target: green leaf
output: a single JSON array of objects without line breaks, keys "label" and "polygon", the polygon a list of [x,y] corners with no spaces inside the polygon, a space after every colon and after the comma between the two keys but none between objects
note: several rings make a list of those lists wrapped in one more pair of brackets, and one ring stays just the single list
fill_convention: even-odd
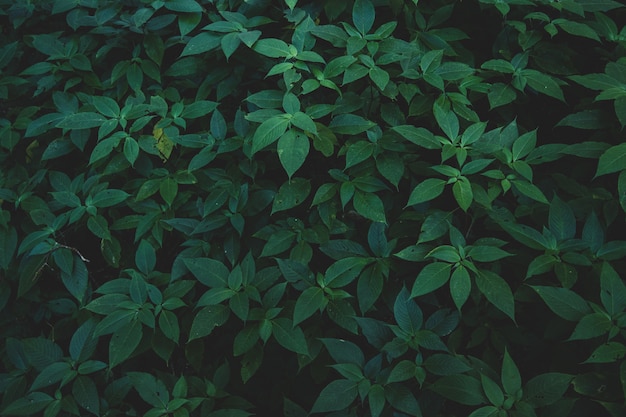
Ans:
[{"label": "green leaf", "polygon": [[367,120],[360,116],[352,114],[340,114],[332,119],[328,127],[334,132],[340,134],[353,135],[357,135],[366,131],[376,125],[374,122]]},{"label": "green leaf", "polygon": [[286,132],[289,125],[289,119],[283,115],[277,115],[266,120],[258,127],[252,139],[252,147],[251,151],[253,155],[257,152],[268,146],[276,141]]},{"label": "green leaf", "polygon": [[614,146],[608,149],[600,156],[595,177],[612,173],[626,169],[626,143],[622,143],[622,144]]},{"label": "green leaf", "polygon": [[484,396],[481,383],[478,379],[467,375],[459,374],[445,376],[435,381],[429,388],[442,396],[460,404],[471,405],[478,405],[485,404],[487,400]]},{"label": "green leaf", "polygon": [[24,416],[33,416],[42,410],[54,400],[47,393],[37,392],[31,392],[11,403],[3,409],[3,414],[7,415]]},{"label": "green leaf", "polygon": [[416,186],[411,193],[408,201],[407,206],[418,204],[432,200],[442,194],[446,184],[446,180],[434,178],[428,178]]},{"label": "green leaf", "polygon": [[512,102],[517,98],[517,94],[514,89],[510,86],[505,84],[499,83],[494,83],[490,88],[487,96],[490,104],[490,109],[492,109],[506,105]]},{"label": "green leaf", "polygon": [[89,286],[89,282],[88,271],[84,261],[81,260],[79,256],[74,256],[74,265],[71,273],[63,272],[61,275],[62,281],[67,290],[82,304]]},{"label": "green leaf", "polygon": [[356,28],[362,35],[366,35],[372,27],[375,19],[375,10],[373,4],[368,0],[356,0],[353,7],[352,14],[352,19],[354,24]]},{"label": "green leaf", "polygon": [[32,391],[50,386],[59,382],[65,378],[72,372],[72,366],[67,362],[54,362],[44,368],[35,378],[29,390]]},{"label": "green leaf", "polygon": [[529,69],[524,69],[521,73],[530,87],[541,93],[557,99],[564,102],[565,100],[561,88],[552,77],[535,70]]},{"label": "green leaf", "polygon": [[503,405],[504,399],[504,395],[499,385],[492,380],[488,377],[481,373],[481,383],[484,391],[488,399],[494,406],[499,407]]},{"label": "green leaf", "polygon": [[120,364],[130,357],[139,344],[143,335],[143,329],[140,321],[134,318],[132,321],[126,324],[121,328],[113,333],[109,345],[109,366],[112,368]]},{"label": "green leaf", "polygon": [[209,258],[185,258],[183,261],[185,265],[189,270],[200,282],[209,287],[226,287],[229,271],[225,265],[219,261]]},{"label": "green leaf", "polygon": [[278,318],[272,321],[272,333],[277,342],[286,349],[293,352],[308,356],[309,354],[307,342],[303,332],[298,326],[294,326],[292,320],[285,318]]},{"label": "green leaf", "polygon": [[402,125],[398,126],[394,126],[391,130],[394,131],[409,141],[417,145],[426,149],[440,149],[441,145],[432,132],[424,128],[410,125]]},{"label": "green leaf", "polygon": [[332,288],[340,288],[347,285],[355,279],[368,264],[372,262],[370,259],[362,257],[347,257],[334,262],[326,271],[324,277],[324,284]]},{"label": "green leaf", "polygon": [[280,187],[278,192],[274,198],[271,212],[274,213],[290,209],[303,203],[308,196],[311,190],[311,186],[310,181],[302,178],[293,178],[292,180],[285,183]]},{"label": "green leaf", "polygon": [[314,403],[310,413],[325,413],[333,411],[343,410],[353,403],[358,394],[357,383],[344,379],[332,381],[324,388]]},{"label": "green leaf", "polygon": [[600,282],[601,290],[600,294],[602,303],[608,314],[613,317],[626,310],[626,286],[620,276],[608,262],[603,262],[600,274]]},{"label": "green leaf", "polygon": [[233,353],[235,356],[239,356],[251,350],[255,345],[259,338],[259,329],[257,325],[247,325],[244,329],[240,331],[234,339],[233,344]]},{"label": "green leaf", "polygon": [[202,12],[203,10],[202,6],[193,0],[167,0],[164,5],[166,9],[177,12],[187,13]]},{"label": "green leaf", "polygon": [[371,417],[379,417],[383,410],[385,405],[385,390],[380,384],[376,384],[370,387],[367,398],[370,410]]},{"label": "green leaf", "polygon": [[288,44],[280,39],[271,38],[267,38],[258,40],[253,46],[253,50],[262,55],[272,58],[285,58],[291,56],[291,51]]},{"label": "green leaf", "polygon": [[549,204],[548,200],[543,193],[538,187],[531,183],[527,181],[521,180],[512,180],[511,183],[516,190],[527,197],[542,203]]},{"label": "green leaf", "polygon": [[564,394],[567,390],[573,378],[571,375],[560,373],[546,373],[537,376],[531,379],[524,388],[524,400],[536,407],[542,407],[552,404],[561,399]]},{"label": "green leaf", "polygon": [[572,210],[569,205],[564,202],[555,195],[550,205],[549,214],[549,226],[550,230],[559,241],[573,238],[576,232],[576,219]]},{"label": "green leaf", "polygon": [[221,43],[221,37],[207,32],[202,32],[197,35],[191,38],[185,46],[180,56],[183,57],[191,55],[195,55],[204,53],[210,51],[219,47]]},{"label": "green leaf", "polygon": [[520,389],[521,389],[522,385],[521,377],[517,366],[509,354],[507,349],[505,348],[501,372],[501,380],[505,393],[512,396],[517,394]]},{"label": "green leaf", "polygon": [[353,205],[356,212],[362,216],[375,222],[386,223],[385,209],[382,201],[376,194],[359,190],[356,190],[353,199]]},{"label": "green leaf", "polygon": [[357,284],[357,298],[360,310],[363,313],[371,309],[382,293],[384,284],[384,278],[380,267],[377,263],[362,271]]},{"label": "green leaf", "polygon": [[156,253],[153,246],[146,239],[142,239],[137,250],[135,254],[135,263],[140,272],[146,275],[153,271],[156,265]]},{"label": "green leaf", "polygon": [[568,340],[581,340],[590,339],[604,335],[610,330],[612,324],[611,319],[602,313],[590,313],[581,318]]},{"label": "green leaf", "polygon": [[402,382],[414,378],[417,370],[417,366],[415,362],[408,360],[402,360],[396,364],[390,373],[387,379],[387,384],[398,382]]},{"label": "green leaf", "polygon": [[471,184],[467,178],[461,175],[452,187],[453,195],[462,210],[466,212],[470,206],[473,200],[473,193],[472,189]]},{"label": "green leaf", "polygon": [[212,332],[214,328],[223,325],[228,320],[230,312],[229,308],[223,305],[216,305],[214,306],[208,306],[200,309],[194,318],[192,323],[188,342],[200,338],[207,336]]},{"label": "green leaf", "polygon": [[316,312],[324,308],[327,303],[324,291],[318,287],[310,287],[303,291],[296,302],[293,315],[293,324],[296,325],[307,319]]},{"label": "green leaf", "polygon": [[320,338],[321,341],[325,346],[335,363],[351,363],[363,368],[364,361],[365,361],[363,352],[356,344],[342,339]]},{"label": "green leaf", "polygon": [[372,156],[375,146],[371,142],[365,141],[359,141],[349,145],[346,154],[346,165],[344,169],[347,169],[357,164],[366,160]]},{"label": "green leaf", "polygon": [[310,142],[307,136],[293,130],[289,130],[280,136],[277,145],[277,151],[279,159],[290,180],[294,173],[303,165],[310,150]]},{"label": "green leaf", "polygon": [[586,110],[568,115],[559,121],[555,126],[567,126],[579,129],[593,130],[606,127],[607,119],[605,112],[593,109],[595,110]]},{"label": "green leaf", "polygon": [[96,207],[101,208],[111,207],[120,203],[126,200],[129,196],[131,195],[122,190],[112,189],[106,189],[96,193],[91,199],[91,205]]},{"label": "green leaf", "polygon": [[417,417],[421,417],[422,415],[419,404],[415,398],[411,390],[402,384],[390,384],[385,386],[385,397],[391,406],[395,409],[411,416]]},{"label": "green leaf", "polygon": [[468,256],[475,262],[491,262],[505,258],[514,255],[495,246],[480,245],[472,246],[468,252]]},{"label": "green leaf", "polygon": [[430,293],[444,285],[448,280],[450,276],[450,271],[452,264],[441,262],[435,262],[425,266],[418,274],[412,288],[411,297],[416,297]]},{"label": "green leaf", "polygon": [[491,271],[483,270],[475,276],[476,285],[486,298],[490,302],[514,321],[515,321],[514,302],[513,295],[509,286],[505,280]]},{"label": "green leaf", "polygon": [[98,416],[100,412],[100,395],[96,386],[92,378],[82,375],[77,377],[72,386],[72,394],[77,403],[84,409],[93,414]]},{"label": "green leaf", "polygon": [[273,256],[281,253],[291,248],[294,241],[296,237],[296,233],[290,230],[279,230],[271,235],[262,250],[261,257]]},{"label": "green leaf", "polygon": [[394,305],[394,317],[400,329],[412,335],[416,335],[419,330],[421,329],[423,321],[423,313],[416,303],[410,299],[410,295],[404,287],[396,298]]},{"label": "green leaf", "polygon": [[143,372],[127,372],[126,374],[130,380],[133,386],[139,395],[145,402],[154,407],[165,408],[169,400],[169,393],[164,383],[153,375]]},{"label": "green leaf", "polygon": [[79,113],[68,114],[65,118],[56,124],[56,127],[66,129],[87,129],[101,126],[107,119],[98,113],[92,112],[83,112]]},{"label": "green leaf", "polygon": [[180,334],[180,330],[178,320],[176,314],[170,311],[162,310],[159,316],[159,327],[165,336],[166,337],[176,343],[178,343]]},{"label": "green leaf", "polygon": [[616,362],[620,360],[626,356],[626,347],[621,343],[612,341],[601,345],[597,348],[594,351],[587,360],[582,363],[609,363]]},{"label": "green leaf", "polygon": [[584,299],[576,293],[568,289],[559,287],[539,286],[531,286],[554,313],[566,320],[573,321],[579,321],[582,317],[591,312],[590,307]]},{"label": "green leaf", "polygon": [[455,305],[459,311],[468,299],[470,294],[472,285],[469,273],[463,265],[459,265],[452,273],[450,277],[450,293]]}]

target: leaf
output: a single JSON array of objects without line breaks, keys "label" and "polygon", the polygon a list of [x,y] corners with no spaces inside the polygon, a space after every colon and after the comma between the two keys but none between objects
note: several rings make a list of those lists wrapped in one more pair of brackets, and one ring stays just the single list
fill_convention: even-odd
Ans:
[{"label": "leaf", "polygon": [[549,204],[548,200],[540,189],[536,186],[527,181],[521,180],[512,180],[511,183],[516,190],[522,194],[534,200],[542,203]]},{"label": "leaf", "polygon": [[9,404],[3,411],[3,414],[7,415],[24,416],[31,416],[35,415],[42,410],[53,401],[55,400],[46,393],[38,392],[31,392]]},{"label": "leaf", "polygon": [[252,147],[251,151],[253,155],[259,151],[273,143],[277,140],[286,132],[289,125],[289,119],[282,115],[278,115],[270,118],[263,122],[257,129],[252,139]]},{"label": "leaf", "polygon": [[72,394],[77,403],[84,409],[97,416],[100,414],[100,395],[94,381],[89,377],[83,375],[79,375],[74,382],[72,386]]},{"label": "leaf", "polygon": [[379,417],[383,410],[385,405],[385,391],[383,387],[378,384],[374,384],[370,389],[368,393],[368,402],[370,410],[371,417]]},{"label": "leaf", "polygon": [[324,284],[332,288],[340,288],[351,283],[372,260],[362,257],[347,257],[334,262],[326,271],[324,277]]},{"label": "leaf", "polygon": [[483,395],[482,386],[479,380],[470,376],[462,374],[445,376],[435,381],[429,388],[442,396],[460,404],[471,405],[478,405],[485,404],[487,400]]},{"label": "leaf", "polygon": [[521,378],[519,370],[517,366],[509,354],[507,349],[505,348],[501,372],[501,380],[505,393],[512,396],[516,395],[521,388],[522,384]]},{"label": "leaf", "polygon": [[91,199],[91,205],[100,208],[112,207],[126,200],[129,196],[131,195],[122,190],[110,189],[106,189],[96,193]]},{"label": "leaf", "polygon": [[132,321],[126,324],[121,328],[113,333],[109,345],[109,366],[112,368],[120,364],[130,357],[139,344],[143,335],[143,329],[140,321],[134,318]]},{"label": "leaf", "polygon": [[308,196],[311,190],[311,186],[310,181],[302,178],[293,178],[292,180],[285,183],[280,187],[274,199],[272,206],[272,214],[292,208],[303,203]]},{"label": "leaf", "polygon": [[185,46],[180,56],[181,57],[200,54],[210,51],[219,47],[221,43],[221,37],[207,32],[202,32],[197,35],[191,38]]},{"label": "leaf", "polygon": [[374,264],[361,272],[357,285],[357,298],[360,311],[364,313],[371,309],[382,293],[384,284],[384,278],[381,269],[378,264]]},{"label": "leaf", "polygon": [[194,0],[167,0],[164,5],[166,9],[177,12],[187,13],[202,12],[203,10],[202,6]]},{"label": "leaf", "polygon": [[514,304],[513,295],[509,286],[504,279],[491,271],[483,270],[475,276],[475,281],[478,288],[488,300],[490,302],[514,321],[515,321]]},{"label": "leaf", "polygon": [[273,38],[259,39],[253,46],[253,50],[262,55],[272,58],[285,58],[291,56],[291,51],[288,44],[280,39]]},{"label": "leaf", "polygon": [[385,396],[390,405],[395,409],[411,416],[417,417],[421,417],[422,415],[419,404],[415,398],[411,390],[402,384],[390,384],[385,387]]},{"label": "leaf", "polygon": [[581,318],[568,340],[583,340],[590,339],[604,335],[610,330],[612,324],[611,319],[602,313],[590,313]]},{"label": "leaf", "polygon": [[226,287],[229,271],[224,264],[219,261],[209,258],[184,258],[183,261],[185,265],[194,276],[203,284],[209,287]]},{"label": "leaf", "polygon": [[473,193],[471,185],[469,181],[466,177],[462,176],[452,185],[453,195],[462,210],[466,212],[470,206],[473,200]]},{"label": "leaf", "polygon": [[355,27],[362,35],[366,35],[372,27],[375,19],[375,10],[373,5],[370,0],[356,0],[353,7],[352,14],[352,19]]},{"label": "leaf", "polygon": [[358,394],[357,383],[344,379],[331,381],[320,393],[320,394],[312,406],[311,413],[325,413],[333,411],[343,410],[353,403]]},{"label": "leaf", "polygon": [[146,239],[142,239],[137,250],[135,254],[135,263],[140,272],[146,275],[153,271],[156,264],[156,253],[153,246]]},{"label": "leaf", "polygon": [[593,130],[606,127],[607,123],[607,118],[605,113],[599,110],[586,110],[568,115],[559,121],[555,126],[566,126],[580,129]]},{"label": "leaf", "polygon": [[107,119],[100,114],[93,112],[83,112],[79,113],[68,114],[65,118],[56,124],[56,128],[71,129],[71,130],[78,129],[87,129],[101,126]]},{"label": "leaf", "polygon": [[504,399],[504,395],[499,385],[492,380],[488,377],[481,373],[481,383],[484,391],[490,403],[497,407],[502,406]]},{"label": "leaf", "polygon": [[326,305],[327,301],[324,291],[318,287],[310,287],[303,291],[298,298],[294,307],[293,320],[294,326],[300,323],[308,318],[316,312],[322,309]]},{"label": "leaf", "polygon": [[612,341],[601,345],[597,348],[594,351],[587,360],[582,363],[609,363],[616,362],[620,360],[626,356],[626,347],[621,343]]},{"label": "leaf", "polygon": [[169,393],[164,383],[153,375],[143,372],[127,372],[126,374],[130,380],[133,386],[139,395],[145,402],[154,407],[162,408],[166,407],[169,400]]},{"label": "leaf", "polygon": [[77,256],[74,256],[74,265],[71,273],[63,272],[61,275],[62,281],[68,292],[78,300],[82,304],[85,298],[89,285],[89,280],[87,268],[84,261]]},{"label": "leaf", "polygon": [[213,306],[208,306],[200,309],[194,318],[192,323],[188,341],[189,342],[193,340],[207,336],[212,332],[214,328],[223,325],[228,320],[230,312],[229,308],[223,305],[217,305]]},{"label": "leaf", "polygon": [[566,320],[573,321],[579,321],[582,317],[591,312],[590,308],[586,301],[576,293],[568,289],[559,287],[539,286],[531,286],[554,313]]},{"label": "leaf", "polygon": [[455,305],[459,311],[468,299],[471,291],[471,281],[469,273],[463,265],[458,265],[451,275],[449,284],[450,286],[450,293]]},{"label": "leaf", "polygon": [[550,230],[559,241],[563,241],[574,237],[576,232],[576,219],[572,210],[569,205],[564,202],[555,195],[550,205],[549,214],[549,226]]},{"label": "leaf", "polygon": [[272,321],[272,333],[277,342],[286,349],[299,354],[309,356],[308,346],[304,334],[301,329],[293,324],[292,320],[285,318],[278,318]]},{"label": "leaf", "polygon": [[273,256],[281,253],[291,248],[294,241],[296,237],[296,233],[290,230],[279,230],[270,236],[267,242],[264,246],[260,256],[262,257]]},{"label": "leaf", "polygon": [[391,130],[396,132],[404,138],[413,143],[426,149],[440,149],[441,145],[432,132],[424,128],[410,125],[401,125],[392,127]]},{"label": "leaf", "polygon": [[362,350],[354,343],[342,339],[324,338],[320,338],[320,340],[324,345],[335,363],[349,363],[357,365],[359,367],[363,367],[365,360]]},{"label": "leaf", "polygon": [[398,295],[394,304],[394,317],[400,329],[412,335],[416,335],[419,329],[421,329],[423,321],[423,313],[416,303],[410,299],[410,295],[404,287]]},{"label": "leaf", "polygon": [[328,126],[334,133],[350,135],[357,135],[366,131],[376,125],[374,122],[367,120],[360,116],[352,114],[340,114],[332,119]]},{"label": "leaf", "polygon": [[537,376],[531,379],[524,388],[524,400],[536,407],[543,407],[554,403],[560,399],[567,390],[573,378],[571,375],[560,373],[546,373]]},{"label": "leaf", "polygon": [[428,178],[416,186],[411,193],[408,201],[407,206],[418,204],[432,200],[442,194],[446,184],[446,181],[442,179],[432,178]]},{"label": "leaf", "polygon": [[517,95],[515,91],[511,86],[500,83],[494,83],[490,88],[487,96],[490,104],[490,109],[492,109],[506,105],[512,102],[516,99]]},{"label": "leaf", "polygon": [[553,78],[536,70],[524,69],[521,73],[526,80],[529,86],[536,90],[538,92],[557,99],[564,102],[565,100],[561,88]]},{"label": "leaf", "polygon": [[279,138],[277,146],[277,151],[279,159],[290,180],[294,173],[303,165],[310,150],[310,142],[306,135],[292,130],[288,130]]},{"label": "leaf", "polygon": [[375,222],[386,223],[385,209],[382,201],[376,194],[359,190],[356,190],[353,199],[353,205],[357,213],[366,218]]},{"label": "leaf", "polygon": [[626,309],[626,286],[620,276],[608,262],[603,262],[600,274],[600,282],[601,290],[600,294],[602,303],[610,317],[614,317]]},{"label": "leaf", "polygon": [[595,177],[612,173],[626,169],[626,143],[622,143],[622,144],[614,146],[608,149],[600,156],[596,173],[595,172]]},{"label": "leaf", "polygon": [[451,264],[443,262],[435,262],[425,266],[418,274],[412,288],[411,297],[416,297],[430,293],[444,285],[448,280],[450,276],[450,270],[452,266]]}]

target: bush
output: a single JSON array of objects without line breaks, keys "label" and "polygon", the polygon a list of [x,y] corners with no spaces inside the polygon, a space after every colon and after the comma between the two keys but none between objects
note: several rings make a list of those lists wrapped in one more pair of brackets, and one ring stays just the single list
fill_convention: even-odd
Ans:
[{"label": "bush", "polygon": [[626,354],[625,218],[626,202],[626,35],[624,6],[613,0],[318,1],[286,0],[0,0],[0,207],[1,415],[191,416],[306,415],[353,416],[625,416]]}]

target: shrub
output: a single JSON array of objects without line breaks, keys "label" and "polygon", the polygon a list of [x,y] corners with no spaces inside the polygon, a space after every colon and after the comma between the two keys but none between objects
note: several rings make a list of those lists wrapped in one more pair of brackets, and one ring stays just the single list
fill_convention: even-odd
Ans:
[{"label": "shrub", "polygon": [[624,5],[612,0],[348,1],[256,0],[0,0],[0,291],[2,372],[0,377],[1,415],[191,416],[306,415],[359,416],[624,416],[626,384],[626,309],[624,215],[626,208],[626,34]]}]

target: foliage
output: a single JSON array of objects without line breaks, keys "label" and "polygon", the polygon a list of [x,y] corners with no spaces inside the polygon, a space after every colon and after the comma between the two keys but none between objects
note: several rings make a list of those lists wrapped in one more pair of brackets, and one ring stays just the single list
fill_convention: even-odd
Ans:
[{"label": "foliage", "polygon": [[626,202],[626,10],[614,0],[393,0],[315,1],[293,0],[0,0],[0,333],[1,339],[0,414],[9,416],[56,415],[231,416],[267,415],[398,416],[542,416],[625,415],[626,371],[626,242],[622,235]]}]

